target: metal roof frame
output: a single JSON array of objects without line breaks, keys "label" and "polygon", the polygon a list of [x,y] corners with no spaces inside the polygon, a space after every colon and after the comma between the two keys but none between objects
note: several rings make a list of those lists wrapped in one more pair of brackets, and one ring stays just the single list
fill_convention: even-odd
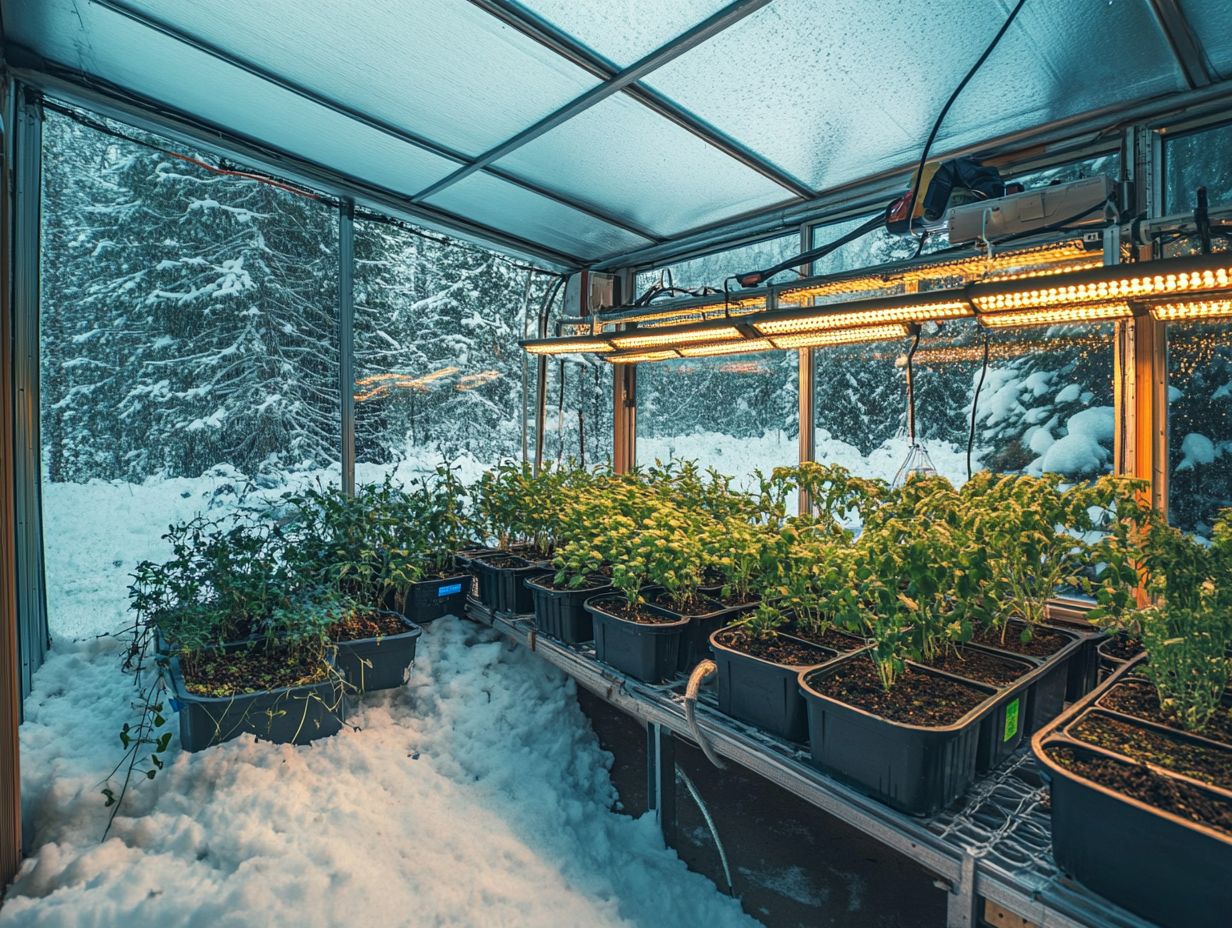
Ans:
[{"label": "metal roof frame", "polygon": [[[397,192],[360,180],[336,168],[293,155],[188,113],[169,113],[162,104],[70,67],[45,61],[15,46],[5,50],[21,66],[12,72],[27,83],[130,122],[151,122],[158,132],[180,131],[216,153],[231,153],[304,179],[308,184],[461,236],[546,262],[558,269],[644,267],[686,255],[713,252],[734,243],[769,238],[825,217],[875,208],[902,186],[910,164],[819,191],[639,81],[646,75],[766,6],[772,0],[736,0],[623,69],[515,0],[467,0],[474,6],[600,80],[600,84],[478,156],[470,156],[283,77],[137,9],[124,0],[90,0],[94,4],[371,129],[460,165],[457,170],[415,193]],[[617,92],[624,94],[785,190],[783,202],[665,236],[542,183],[531,182],[497,166],[497,160]],[[1139,0],[1151,11],[1190,90],[1127,105],[1120,104],[1025,129],[942,155],[976,154],[1002,156],[1028,148],[1094,137],[1134,120],[1150,119],[1232,96],[1232,81],[1221,82],[1177,0]],[[425,203],[429,197],[480,171],[645,241],[649,244],[588,260]]]}]

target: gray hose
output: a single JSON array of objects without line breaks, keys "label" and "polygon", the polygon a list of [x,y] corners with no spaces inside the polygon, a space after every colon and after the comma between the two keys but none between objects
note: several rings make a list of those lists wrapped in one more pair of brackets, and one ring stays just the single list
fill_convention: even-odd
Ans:
[{"label": "gray hose", "polygon": [[691,779],[677,766],[676,773],[686,787],[701,813],[710,831],[716,846],[727,883],[729,895],[734,896],[734,886],[725,850],[720,839],[714,822]]},{"label": "gray hose", "polygon": [[726,769],[726,765],[715,753],[701,733],[696,720],[696,702],[699,689],[702,682],[717,671],[717,666],[712,660],[703,660],[694,669],[689,678],[686,689],[684,707],[686,723],[693,740],[698,744],[706,758],[718,769]]}]

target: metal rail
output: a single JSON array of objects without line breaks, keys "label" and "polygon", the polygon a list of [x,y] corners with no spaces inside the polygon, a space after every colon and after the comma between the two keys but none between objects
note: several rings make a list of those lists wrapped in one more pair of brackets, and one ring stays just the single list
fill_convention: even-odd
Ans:
[{"label": "metal rail", "polygon": [[[921,864],[948,884],[947,928],[978,925],[978,902],[986,899],[1041,928],[1151,928],[1150,924],[1065,879],[1052,861],[1050,816],[1046,807],[1044,782],[1029,752],[1024,750],[972,787],[962,806],[925,819],[899,813],[814,768],[804,748],[776,738],[719,713],[712,694],[698,701],[696,716],[699,731],[716,753],[760,776]],[[536,634],[533,616],[494,614],[474,602],[468,604],[468,616],[531,650],[604,701],[658,731],[667,731],[689,743],[694,743],[686,722],[680,682],[655,687],[635,680],[597,661],[590,646],[569,646]]]}]

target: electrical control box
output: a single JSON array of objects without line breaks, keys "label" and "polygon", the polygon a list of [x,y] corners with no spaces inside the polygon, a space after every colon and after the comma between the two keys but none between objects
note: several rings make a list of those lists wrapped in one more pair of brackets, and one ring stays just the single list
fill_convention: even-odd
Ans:
[{"label": "electrical control box", "polygon": [[619,298],[617,278],[613,275],[584,271],[572,274],[566,281],[564,298],[565,314],[571,316],[587,316],[612,308],[618,304]]},{"label": "electrical control box", "polygon": [[950,244],[957,244],[986,238],[995,239],[1017,233],[1026,233],[1058,226],[1074,226],[1105,222],[1105,210],[1101,208],[1113,195],[1113,181],[1104,174],[1070,182],[1026,190],[997,199],[953,207],[947,214],[947,225]]}]

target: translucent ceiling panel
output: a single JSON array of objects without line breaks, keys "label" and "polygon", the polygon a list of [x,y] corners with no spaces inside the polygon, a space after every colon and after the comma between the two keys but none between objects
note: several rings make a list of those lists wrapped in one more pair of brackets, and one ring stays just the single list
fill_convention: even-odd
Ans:
[{"label": "translucent ceiling panel", "polygon": [[714,14],[727,5],[727,0],[674,0],[670,4],[657,0],[609,0],[603,3],[583,3],[576,0],[523,0],[522,5],[587,46],[619,67],[628,66]]},{"label": "translucent ceiling panel", "polygon": [[589,260],[650,244],[649,240],[593,218],[583,213],[488,174],[478,172],[447,188],[427,200],[428,205],[469,218],[488,226],[515,234],[570,255]]},{"label": "translucent ceiling panel", "polygon": [[465,0],[367,0],[363,2],[305,3],[300,0],[215,0],[169,3],[164,0],[127,0],[128,5],[177,29],[348,106],[467,154],[478,154],[519,131],[597,83],[594,77]]},{"label": "translucent ceiling panel", "polygon": [[1232,77],[1232,5],[1226,0],[1179,0],[1179,6],[1204,49],[1219,77],[1226,79]]},{"label": "translucent ceiling panel", "polygon": [[[822,190],[909,162],[917,156],[944,101],[985,48],[1008,14],[1007,0],[974,4],[967,0],[886,0],[874,4],[861,0],[778,0],[649,76],[645,83]],[[1135,100],[1183,88],[1181,75],[1146,2],[1034,0],[1026,5],[1012,28],[949,113],[935,145],[936,152],[1128,100]]]},{"label": "translucent ceiling panel", "polygon": [[4,10],[8,38],[60,63],[106,80],[241,135],[399,193],[414,192],[455,170],[458,164],[364,126],[236,69],[92,3],[84,4],[70,0],[6,0]]},{"label": "translucent ceiling panel", "polygon": [[663,117],[622,94],[607,99],[500,160],[498,166],[528,180],[559,190],[644,228],[668,235],[792,198],[790,193]]}]

